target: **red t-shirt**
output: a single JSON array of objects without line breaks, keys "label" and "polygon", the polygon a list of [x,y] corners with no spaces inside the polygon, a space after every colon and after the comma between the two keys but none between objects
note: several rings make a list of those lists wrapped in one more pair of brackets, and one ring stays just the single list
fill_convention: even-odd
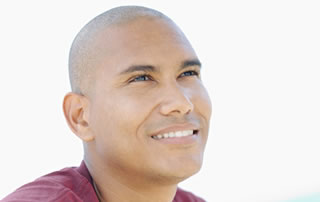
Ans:
[{"label": "red t-shirt", "polygon": [[[2,202],[99,202],[95,190],[94,190],[92,178],[83,160],[80,167],[65,168],[59,171],[54,172],[39,178],[34,181],[23,186],[18,189],[3,199]],[[173,202],[205,202],[204,200],[196,196],[189,192],[184,191],[178,188]]]}]

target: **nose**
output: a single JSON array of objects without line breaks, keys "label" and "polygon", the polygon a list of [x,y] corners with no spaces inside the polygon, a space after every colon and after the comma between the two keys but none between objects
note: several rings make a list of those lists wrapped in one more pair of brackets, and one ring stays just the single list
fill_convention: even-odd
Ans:
[{"label": "nose", "polygon": [[184,88],[177,85],[171,85],[165,88],[161,93],[162,95],[162,101],[160,105],[160,113],[165,116],[174,115],[184,115],[189,113],[194,110],[194,106],[190,99],[191,97],[190,93],[188,93],[188,90]]}]

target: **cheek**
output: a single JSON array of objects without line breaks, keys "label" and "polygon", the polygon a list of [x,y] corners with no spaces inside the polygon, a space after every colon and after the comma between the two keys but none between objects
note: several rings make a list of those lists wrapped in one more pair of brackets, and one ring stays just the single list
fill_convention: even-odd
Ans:
[{"label": "cheek", "polygon": [[130,94],[122,94],[120,95],[114,94],[107,99],[101,97],[98,103],[97,101],[94,111],[93,126],[93,131],[96,137],[95,142],[96,148],[95,148],[100,157],[120,166],[120,165],[139,164],[135,157],[140,156],[143,160],[145,155],[145,147],[144,145],[145,141],[143,133],[138,133],[140,127],[144,122],[148,116],[151,102],[146,100],[146,96],[134,96]]},{"label": "cheek", "polygon": [[153,102],[146,98],[146,96],[132,93],[111,93],[112,96],[104,97],[99,97],[95,103],[92,111],[93,113],[89,115],[92,116],[93,130],[97,138],[113,138],[116,140],[122,141],[124,143],[128,140],[137,139],[137,131],[139,127],[147,117],[149,113],[151,106],[148,106]]},{"label": "cheek", "polygon": [[116,111],[121,119],[122,122],[131,125],[136,128],[139,125],[145,120],[152,109],[155,100],[152,98],[151,94],[145,91],[134,91],[123,94],[119,96],[116,102],[113,106],[117,108],[118,110]]},{"label": "cheek", "polygon": [[208,118],[208,120],[210,119],[212,111],[212,105],[210,97],[206,89],[204,88],[206,87],[202,87],[202,90],[200,94],[199,98],[201,98],[201,101],[199,101],[203,104],[201,105],[202,107],[203,113],[205,113],[207,118]]},{"label": "cheek", "polygon": [[192,94],[191,98],[194,105],[196,111],[199,113],[208,121],[210,120],[212,109],[212,105],[210,97],[206,89],[200,81],[199,82],[199,83],[191,88],[189,89],[192,89],[191,94]]}]

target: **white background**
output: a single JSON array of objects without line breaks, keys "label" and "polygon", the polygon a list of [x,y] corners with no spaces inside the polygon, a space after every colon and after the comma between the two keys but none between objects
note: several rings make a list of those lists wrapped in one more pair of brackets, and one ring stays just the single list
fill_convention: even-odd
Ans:
[{"label": "white background", "polygon": [[67,64],[69,48],[74,37],[84,24],[100,13],[115,6],[127,4],[136,4],[151,7],[163,12],[172,18],[184,31],[192,43],[204,65],[203,78],[213,102],[213,115],[203,168],[200,173],[181,184],[183,188],[190,190],[211,202],[216,201],[244,201],[248,202],[285,200],[320,192],[320,5],[319,1],[299,0],[255,0],[188,1],[97,1],[93,0],[87,1],[72,0],[64,1],[28,1],[0,0],[0,7],[0,170],[0,199],[18,187],[46,173],[66,167],[79,165],[83,155],[81,141],[72,134],[65,122],[62,111],[62,102],[64,94],[69,91]]}]

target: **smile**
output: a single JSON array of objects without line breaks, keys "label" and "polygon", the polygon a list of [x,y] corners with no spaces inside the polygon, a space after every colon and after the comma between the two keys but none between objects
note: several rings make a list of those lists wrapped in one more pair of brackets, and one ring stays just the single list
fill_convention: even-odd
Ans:
[{"label": "smile", "polygon": [[169,133],[160,134],[152,136],[150,136],[154,139],[163,139],[174,138],[178,138],[182,137],[191,136],[195,134],[197,134],[197,130],[183,130],[184,131],[167,132]]}]

